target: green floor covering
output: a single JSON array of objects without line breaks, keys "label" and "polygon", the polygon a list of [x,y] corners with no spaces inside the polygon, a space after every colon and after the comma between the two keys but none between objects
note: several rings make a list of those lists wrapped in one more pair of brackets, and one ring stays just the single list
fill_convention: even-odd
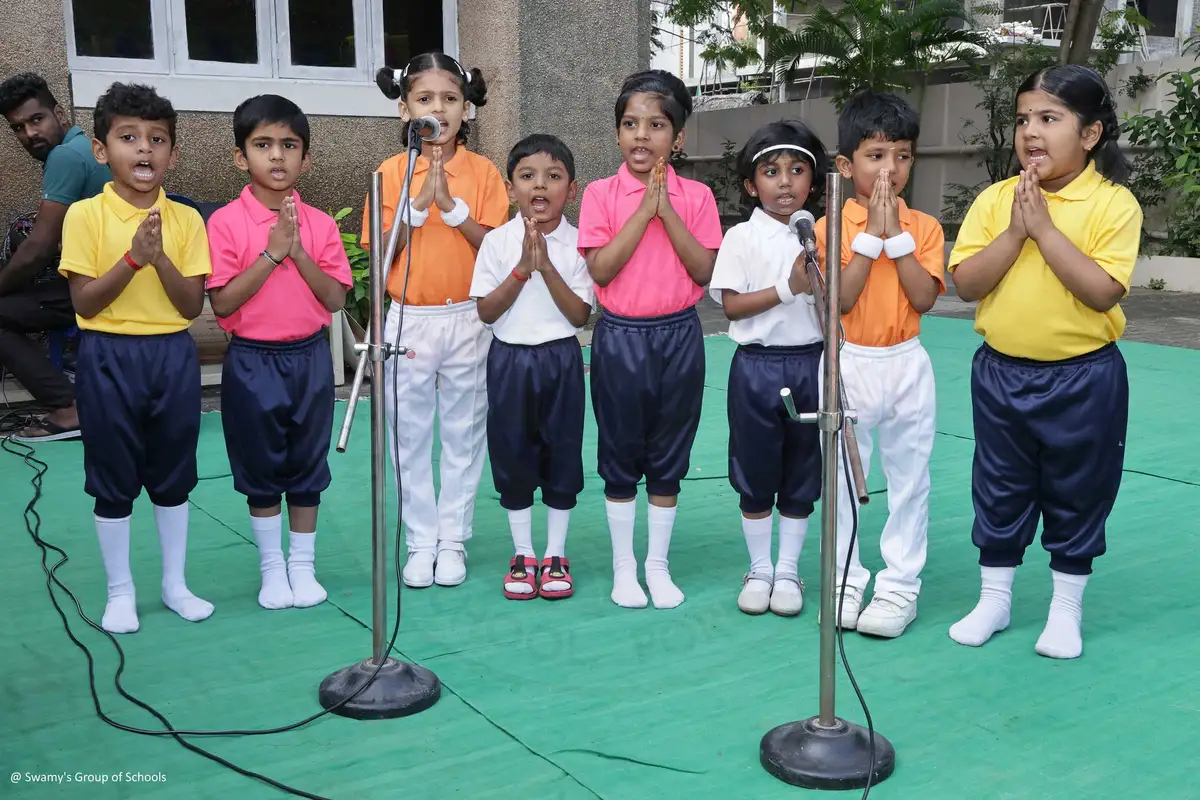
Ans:
[{"label": "green floor covering", "polygon": [[[770,727],[817,712],[817,525],[800,560],[812,602],[799,619],[744,616],[735,603],[746,561],[736,500],[726,476],[725,381],[733,344],[718,336],[707,341],[709,373],[702,427],[682,499],[671,553],[673,573],[688,599],[675,611],[617,609],[609,600],[611,565],[600,480],[594,475],[595,427],[588,414],[588,484],[573,518],[568,548],[579,591],[568,602],[509,602],[499,592],[511,544],[487,471],[480,494],[466,585],[405,592],[401,652],[436,671],[445,687],[436,707],[411,719],[367,723],[327,717],[301,730],[275,736],[195,740],[245,767],[329,798],[435,798],[768,800],[811,795],[775,781],[758,766],[758,741]],[[919,618],[901,640],[879,641],[848,634],[846,649],[877,726],[898,749],[897,773],[870,793],[880,800],[1196,798],[1193,743],[1200,734],[1198,604],[1200,473],[1194,411],[1200,392],[1200,352],[1126,343],[1133,407],[1123,490],[1109,525],[1109,550],[1086,594],[1084,658],[1060,663],[1034,655],[1051,590],[1045,552],[1035,545],[1016,581],[1012,628],[981,649],[963,648],[947,638],[947,627],[973,607],[979,573],[971,543],[969,366],[978,338],[964,320],[928,319],[923,339],[938,373],[939,433],[933,456],[929,557]],[[135,510],[133,568],[140,591],[141,633],[120,638],[127,655],[124,685],[184,729],[263,728],[288,724],[317,710],[316,689],[323,676],[369,654],[371,609],[368,414],[362,408],[349,454],[331,456],[336,483],[322,507],[317,568],[331,601],[315,609],[268,612],[257,607],[258,573],[243,500],[232,491],[218,414],[204,416],[199,458],[202,483],[194,494],[188,572],[191,589],[217,606],[202,625],[183,622],[158,603],[159,552],[146,499]],[[67,638],[47,596],[38,550],[20,522],[31,474],[19,459],[0,453],[0,490],[5,548],[0,564],[0,593],[7,620],[1,634],[0,766],[12,773],[163,773],[166,782],[118,786],[4,785],[4,798],[273,798],[284,794],[190,753],[171,740],[120,733],[97,719],[88,693],[86,660]],[[39,447],[50,467],[40,508],[43,535],[72,556],[59,573],[97,621],[103,610],[104,580],[76,443]],[[102,707],[124,724],[156,728],[153,718],[118,697],[110,680],[118,661],[109,642],[81,622],[64,596],[72,628],[95,652]],[[864,561],[875,571],[887,499],[878,493],[863,516]],[[839,669],[838,712],[861,723],[862,711]],[[639,503],[638,552],[644,555],[644,505]],[[544,542],[544,515],[535,515],[535,544]],[[870,488],[883,489],[876,460]]]}]

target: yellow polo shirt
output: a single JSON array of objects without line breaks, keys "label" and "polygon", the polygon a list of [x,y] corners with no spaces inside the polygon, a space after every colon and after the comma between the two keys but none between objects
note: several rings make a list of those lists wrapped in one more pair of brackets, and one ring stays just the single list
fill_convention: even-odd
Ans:
[{"label": "yellow polo shirt", "polygon": [[[69,279],[72,273],[98,279],[115,266],[130,247],[138,227],[148,215],[150,209],[138,209],[119,197],[109,182],[100,195],[72,204],[67,211],[63,224],[60,272]],[[76,315],[79,329],[130,335],[167,334],[187,329],[191,323],[171,303],[153,266],[140,269],[116,300],[91,320]],[[212,274],[207,236],[202,218],[193,208],[167,199],[162,189],[154,205],[161,214],[164,253],[185,278]]]},{"label": "yellow polo shirt", "polygon": [[[1084,305],[1058,279],[1031,238],[1026,240],[1018,258],[994,289],[977,304],[975,328],[989,346],[1009,356],[1042,361],[1060,360],[1086,354],[1120,338],[1127,322],[1119,305],[1103,313]],[[1080,176],[1055,194],[1043,191],[1053,223],[1083,253],[1092,259],[1128,292],[1139,250],[1143,213],[1130,190],[1106,180],[1091,163]],[[1018,177],[989,186],[974,201],[963,223],[947,266],[952,272],[966,259],[980,252],[1008,228]]]}]

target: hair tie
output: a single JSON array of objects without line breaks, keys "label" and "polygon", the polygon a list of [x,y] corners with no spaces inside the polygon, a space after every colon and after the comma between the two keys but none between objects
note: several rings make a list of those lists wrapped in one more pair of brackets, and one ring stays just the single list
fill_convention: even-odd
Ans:
[{"label": "hair tie", "polygon": [[816,160],[813,154],[807,149],[797,145],[789,144],[781,144],[768,147],[761,150],[756,153],[751,160],[752,165],[757,163],[760,157],[770,152],[784,150],[792,150],[797,151],[807,156],[815,169],[816,165]]}]

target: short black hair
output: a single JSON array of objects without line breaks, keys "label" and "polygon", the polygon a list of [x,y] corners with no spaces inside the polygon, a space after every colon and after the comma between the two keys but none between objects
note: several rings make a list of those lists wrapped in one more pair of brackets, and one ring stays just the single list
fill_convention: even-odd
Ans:
[{"label": "short black hair", "polygon": [[302,140],[304,155],[309,151],[311,135],[309,122],[306,116],[295,102],[278,95],[265,94],[256,96],[243,101],[234,112],[233,124],[236,147],[244,153],[246,149],[246,141],[257,128],[263,125],[279,124],[287,127]]},{"label": "short black hair", "polygon": [[739,177],[753,182],[757,164],[764,162],[774,162],[786,150],[773,150],[756,159],[755,155],[768,148],[783,146],[801,147],[811,155],[810,162],[813,171],[812,194],[810,199],[815,200],[823,196],[825,188],[825,176],[829,171],[829,160],[824,145],[816,134],[800,120],[781,120],[763,125],[748,140],[737,157],[736,166]]},{"label": "short black hair", "polygon": [[656,69],[641,72],[631,75],[624,81],[615,105],[615,124],[619,128],[629,102],[633,95],[643,93],[658,95],[661,99],[663,113],[670,119],[675,134],[679,135],[693,111],[693,103],[691,95],[682,80],[670,72]]},{"label": "short black hair", "polygon": [[26,102],[31,99],[36,99],[42,105],[48,109],[53,110],[59,106],[45,79],[35,73],[27,72],[11,76],[0,84],[0,115],[7,115]]},{"label": "short black hair", "polygon": [[104,142],[110,130],[115,117],[123,116],[149,121],[163,121],[167,123],[171,145],[176,144],[176,132],[177,114],[169,100],[160,96],[154,88],[145,85],[114,83],[108,89],[98,100],[94,112],[94,135],[97,140]]},{"label": "short black hair", "polygon": [[520,161],[538,153],[544,153],[554,160],[563,164],[567,171],[569,180],[573,182],[576,178],[574,158],[572,152],[566,144],[556,136],[545,134],[532,134],[519,141],[510,151],[507,161],[507,174],[510,182]]},{"label": "short black hair", "polygon": [[920,133],[919,119],[915,110],[906,100],[893,93],[879,93],[868,90],[856,94],[844,107],[838,119],[838,154],[850,159],[863,141],[878,137],[890,142],[909,141],[915,146]]}]

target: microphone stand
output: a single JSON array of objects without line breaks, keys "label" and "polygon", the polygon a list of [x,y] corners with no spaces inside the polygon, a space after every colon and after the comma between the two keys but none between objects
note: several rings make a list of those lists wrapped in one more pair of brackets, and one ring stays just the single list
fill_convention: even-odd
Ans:
[{"label": "microphone stand", "polygon": [[[819,691],[819,716],[778,726],[765,734],[760,743],[760,763],[769,774],[788,784],[811,789],[841,790],[866,788],[890,777],[895,767],[895,748],[883,737],[856,724],[838,718],[835,713],[836,628],[835,581],[837,554],[837,512],[839,471],[839,431],[845,436],[854,412],[846,408],[841,383],[839,349],[841,338],[839,295],[841,264],[841,174],[832,171],[827,177],[827,227],[826,263],[832,265],[824,282],[824,314],[821,320],[825,343],[823,389],[820,411],[810,414],[797,413],[788,389],[780,391],[789,415],[798,422],[818,424],[822,438],[823,472],[821,553]],[[848,448],[851,462],[858,457],[857,447]],[[815,297],[820,284],[815,282],[812,287]]]},{"label": "microphone stand", "polygon": [[[398,597],[396,626],[389,642],[386,635],[387,612],[386,604],[387,572],[386,509],[387,452],[384,395],[383,362],[392,354],[416,355],[406,348],[384,342],[384,302],[387,273],[393,258],[404,211],[407,207],[410,181],[420,144],[417,138],[414,151],[411,132],[408,166],[385,258],[378,247],[370,248],[371,316],[368,340],[354,349],[361,354],[338,449],[344,452],[367,360],[373,362],[371,392],[373,652],[371,658],[346,667],[326,677],[319,687],[319,701],[326,710],[341,716],[357,719],[388,719],[416,714],[433,706],[440,698],[441,682],[431,670],[390,657],[400,623],[400,605]],[[382,230],[382,175],[376,171],[372,176],[369,197],[370,229],[378,237]]]}]

